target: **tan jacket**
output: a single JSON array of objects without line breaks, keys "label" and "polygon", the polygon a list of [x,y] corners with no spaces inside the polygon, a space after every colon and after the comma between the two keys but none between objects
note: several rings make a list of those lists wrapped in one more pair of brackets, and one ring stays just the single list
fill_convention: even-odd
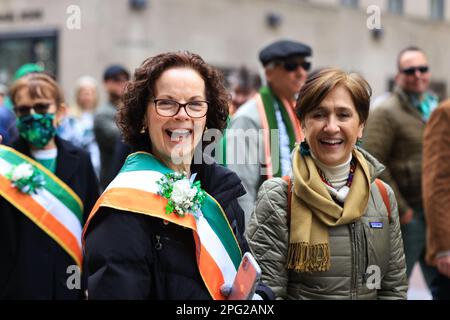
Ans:
[{"label": "tan jacket", "polygon": [[[358,222],[329,229],[331,258],[331,269],[325,272],[299,273],[286,270],[289,232],[287,218],[287,184],[283,179],[277,178],[265,181],[258,193],[257,202],[246,232],[246,236],[251,250],[261,266],[263,282],[271,288],[279,299],[406,299],[407,289],[407,282],[405,261],[396,200],[391,188],[387,187],[391,209],[391,223],[389,223],[388,213],[374,180],[383,168],[374,158],[366,154],[371,170],[372,186],[367,210]],[[383,222],[383,228],[375,229],[370,227],[370,222]],[[379,276],[377,284],[377,271]]]},{"label": "tan jacket", "polygon": [[433,112],[426,127],[424,137],[423,162],[423,197],[426,221],[427,223],[427,262],[431,264],[435,265],[436,254],[442,253],[450,250],[450,100],[446,100]]}]

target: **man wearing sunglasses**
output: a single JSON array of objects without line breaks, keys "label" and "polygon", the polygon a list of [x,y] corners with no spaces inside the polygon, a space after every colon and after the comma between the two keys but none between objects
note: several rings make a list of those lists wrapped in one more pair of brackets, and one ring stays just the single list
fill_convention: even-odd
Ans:
[{"label": "man wearing sunglasses", "polygon": [[247,192],[239,201],[245,212],[245,218],[247,224],[254,206],[258,189],[267,178],[286,176],[291,166],[290,154],[296,142],[300,142],[302,138],[299,122],[295,116],[294,111],[296,96],[305,82],[311,65],[306,59],[312,55],[312,51],[309,46],[299,42],[287,40],[281,40],[270,44],[262,49],[259,54],[259,59],[264,67],[267,85],[260,88],[259,92],[251,99],[241,106],[233,117],[229,127],[226,132],[226,153],[223,157],[228,167],[239,175]]},{"label": "man wearing sunglasses", "polygon": [[398,71],[395,80],[396,86],[392,94],[371,113],[367,122],[363,142],[363,147],[385,165],[386,169],[381,176],[393,189],[397,198],[407,265],[407,274],[409,278],[416,262],[419,262],[427,284],[430,285],[436,273],[435,269],[426,265],[424,259],[426,235],[426,227],[422,199],[422,139],[426,123],[438,103],[437,97],[429,91],[430,77],[430,69],[426,55],[419,47],[408,47],[400,52],[397,63]]}]

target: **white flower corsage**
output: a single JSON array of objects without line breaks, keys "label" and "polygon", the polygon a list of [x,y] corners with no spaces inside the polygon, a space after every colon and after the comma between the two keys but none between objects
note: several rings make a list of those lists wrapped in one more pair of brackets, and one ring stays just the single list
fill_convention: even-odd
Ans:
[{"label": "white flower corsage", "polygon": [[189,181],[185,173],[174,172],[166,174],[157,182],[160,188],[158,194],[169,200],[166,206],[166,214],[174,213],[180,217],[184,217],[186,213],[191,214],[198,219],[202,215],[200,209],[203,202],[206,197],[206,192],[201,189],[200,181],[193,182],[195,178],[194,174]]},{"label": "white flower corsage", "polygon": [[36,169],[30,164],[25,162],[13,167],[5,176],[13,183],[11,184],[22,192],[28,194],[37,193],[37,189],[42,188],[45,184],[45,180],[43,175]]}]

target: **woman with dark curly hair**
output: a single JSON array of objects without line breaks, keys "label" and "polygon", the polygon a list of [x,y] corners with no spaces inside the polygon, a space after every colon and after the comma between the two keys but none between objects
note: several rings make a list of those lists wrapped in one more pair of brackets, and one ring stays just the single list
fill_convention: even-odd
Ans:
[{"label": "woman with dark curly hair", "polygon": [[[205,130],[215,129],[224,130],[228,113],[229,96],[224,87],[221,75],[198,55],[187,52],[162,53],[147,59],[136,71],[125,92],[124,105],[119,111],[118,122],[126,142],[139,151],[128,156],[120,172],[101,196],[92,212],[85,229],[85,250],[88,266],[89,279],[88,283],[89,299],[224,299],[225,295],[221,287],[232,282],[247,245],[243,239],[244,225],[244,216],[236,198],[246,193],[237,175],[216,163],[205,154],[198,160],[194,153],[203,149],[202,139]],[[270,295],[270,291],[261,286],[260,294]]]}]

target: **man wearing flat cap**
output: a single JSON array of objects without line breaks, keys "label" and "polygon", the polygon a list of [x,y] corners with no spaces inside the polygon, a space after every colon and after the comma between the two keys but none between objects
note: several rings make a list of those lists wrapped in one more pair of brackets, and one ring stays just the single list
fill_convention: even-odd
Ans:
[{"label": "man wearing flat cap", "polygon": [[239,197],[239,202],[245,213],[245,220],[247,224],[254,206],[258,189],[266,179],[287,175],[291,166],[290,154],[296,142],[300,142],[302,138],[300,126],[294,112],[296,97],[306,80],[310,64],[305,58],[312,56],[312,51],[310,47],[299,42],[282,40],[270,44],[260,51],[259,58],[265,70],[267,85],[260,88],[259,92],[251,99],[238,109],[237,113],[233,117],[226,132],[225,160],[228,167],[239,175],[247,192],[245,196]]}]

